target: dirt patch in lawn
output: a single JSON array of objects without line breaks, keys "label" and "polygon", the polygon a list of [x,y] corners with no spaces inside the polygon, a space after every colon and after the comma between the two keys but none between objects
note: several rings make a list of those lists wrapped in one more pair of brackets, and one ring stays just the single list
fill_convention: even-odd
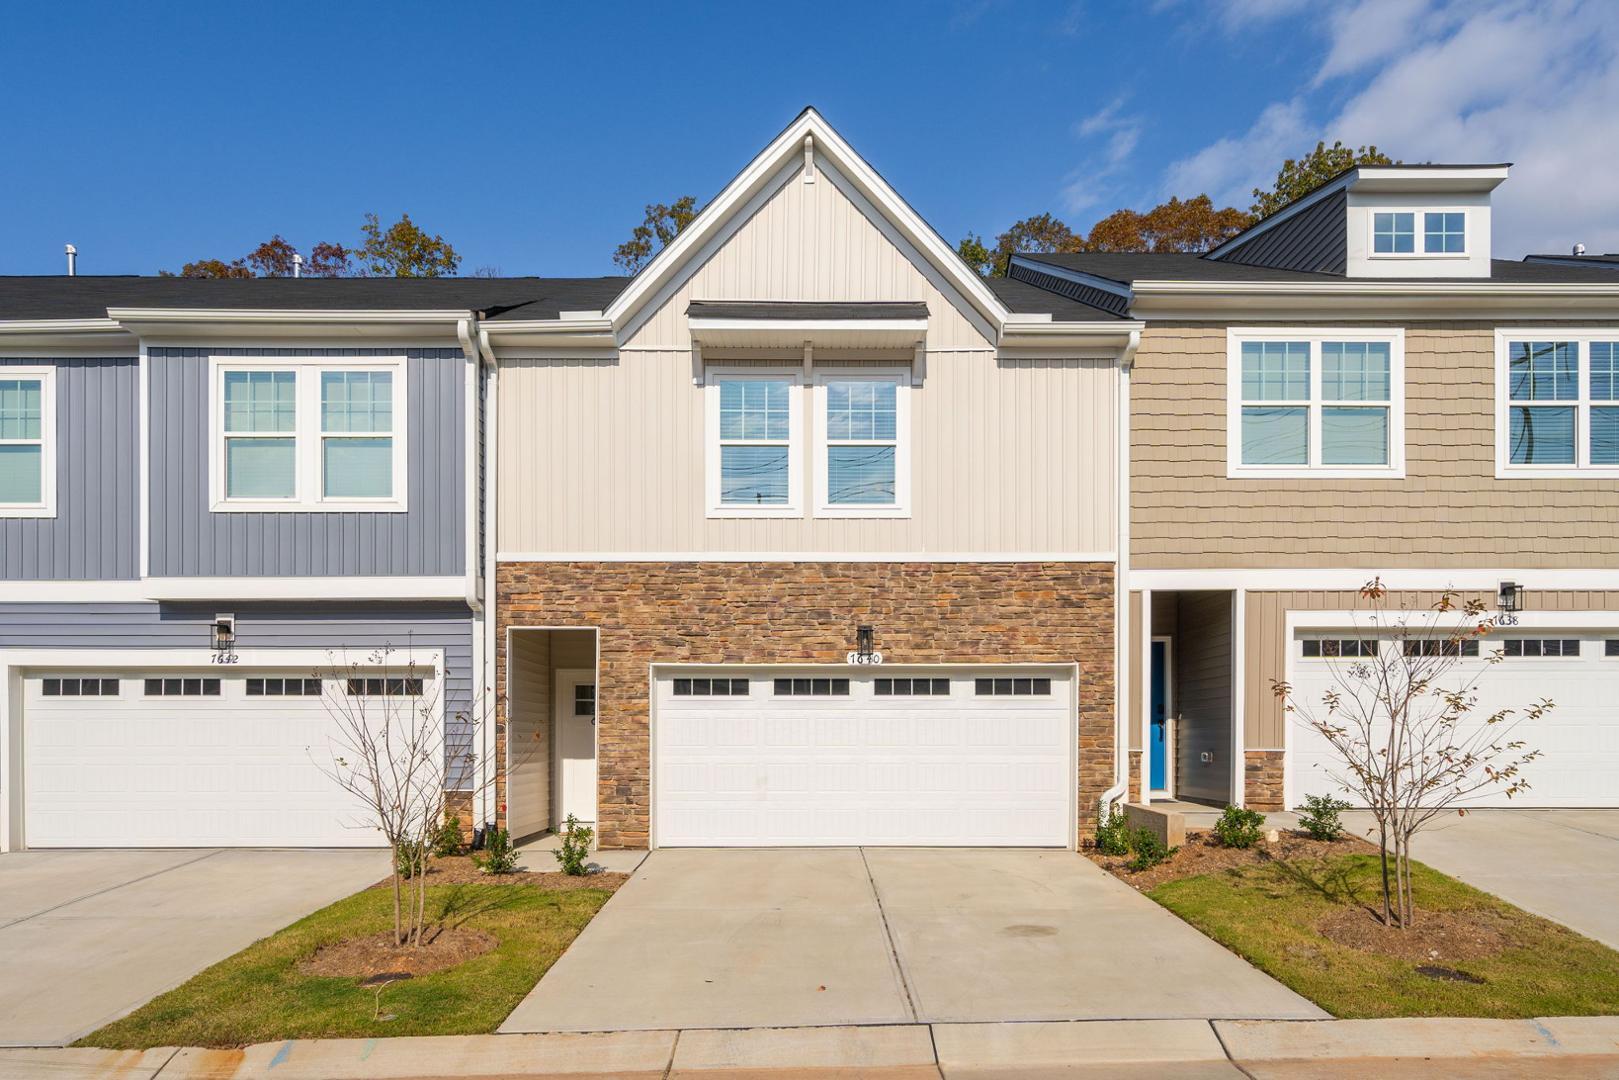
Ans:
[{"label": "dirt patch in lawn", "polygon": [[[586,888],[614,891],[629,879],[626,873],[601,872],[578,876],[570,876],[557,871],[539,872],[527,869],[510,874],[488,874],[479,869],[467,855],[432,859],[427,873],[428,885],[469,884],[498,884],[531,886],[551,890],[562,890]],[[390,876],[377,883],[376,887],[391,887],[393,880]]]},{"label": "dirt patch in lawn", "polygon": [[380,980],[384,977],[409,978],[447,970],[497,948],[498,938],[479,930],[456,926],[452,928],[429,928],[419,946],[396,946],[392,930],[323,946],[297,967],[306,975]]},{"label": "dirt patch in lawn", "polygon": [[1361,951],[1408,961],[1414,964],[1447,967],[1496,956],[1513,944],[1513,921],[1503,912],[1486,908],[1457,911],[1418,911],[1415,923],[1409,930],[1390,929],[1383,926],[1380,913],[1355,905],[1335,911],[1317,923],[1317,929],[1323,936],[1340,945]]},{"label": "dirt patch in lawn", "polygon": [[1139,891],[1148,891],[1165,882],[1269,863],[1325,859],[1347,854],[1376,852],[1376,846],[1356,837],[1346,836],[1334,841],[1318,841],[1301,832],[1283,831],[1276,842],[1261,841],[1252,848],[1238,849],[1221,846],[1211,831],[1188,832],[1186,841],[1169,860],[1149,869],[1137,871],[1128,870],[1129,856],[1108,856],[1091,849],[1084,853],[1094,862]]}]

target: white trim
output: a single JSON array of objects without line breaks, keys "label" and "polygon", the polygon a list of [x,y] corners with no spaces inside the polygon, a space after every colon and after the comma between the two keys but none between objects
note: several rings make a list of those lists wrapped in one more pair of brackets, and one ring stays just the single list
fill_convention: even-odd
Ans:
[{"label": "white trim", "polygon": [[138,364],[138,415],[137,419],[139,488],[138,493],[138,573],[143,579],[150,574],[150,494],[151,490],[150,471],[150,396],[151,364],[148,346],[143,341],[139,347]]},{"label": "white trim", "polygon": [[[1227,479],[1405,479],[1405,395],[1404,332],[1403,328],[1310,327],[1257,327],[1237,326],[1227,327]],[[1390,354],[1390,397],[1387,403],[1324,401],[1322,394],[1322,344],[1328,341],[1388,343]],[[1242,394],[1242,347],[1246,342],[1297,341],[1310,345],[1309,397],[1300,401],[1246,402]],[[1242,464],[1242,410],[1246,405],[1306,408],[1307,412],[1307,455],[1312,464],[1297,466],[1264,466]],[[1322,450],[1322,412],[1327,407],[1388,408],[1388,464],[1355,466],[1318,464]]]},{"label": "white trim", "polygon": [[0,519],[53,519],[57,517],[57,424],[56,369],[54,365],[30,366],[16,366],[0,365],[0,381],[37,379],[40,383],[40,435],[38,439],[3,439],[0,444],[29,446],[38,444],[40,448],[40,500],[35,503],[0,503]]},{"label": "white trim", "polygon": [[1139,589],[1202,591],[1241,588],[1252,591],[1357,590],[1376,577],[1389,589],[1450,589],[1495,592],[1500,581],[1512,580],[1531,590],[1586,591],[1619,590],[1619,569],[1431,568],[1355,568],[1331,567],[1316,569],[1133,569],[1132,584]]},{"label": "white trim", "polygon": [[[857,519],[901,519],[911,517],[912,476],[911,409],[912,371],[907,368],[866,368],[840,371],[817,370],[807,396],[811,418],[811,434],[815,500],[814,516],[820,518]],[[895,447],[895,502],[884,505],[834,504],[830,502],[829,475],[829,452],[831,443],[827,434],[826,413],[827,404],[826,385],[832,380],[893,383],[896,388]],[[862,440],[840,440],[840,444],[864,445]],[[882,444],[889,440],[872,439],[870,445]]]},{"label": "white trim", "polygon": [[1245,749],[1246,702],[1247,698],[1245,665],[1246,649],[1246,591],[1240,588],[1232,590],[1232,607],[1231,742],[1232,756],[1230,805],[1245,807],[1246,768]]},{"label": "white trim", "polygon": [[769,562],[881,563],[900,562],[951,563],[1037,563],[1116,562],[1113,551],[1067,552],[1030,552],[828,551],[762,551],[664,551],[618,552],[581,551],[524,552],[499,551],[493,557],[500,563],[590,562],[607,563],[725,562],[732,563]]},{"label": "white trim", "polygon": [[[291,357],[210,355],[208,396],[210,511],[214,513],[404,513],[408,511],[408,419],[409,409],[408,366],[405,354],[382,356],[297,356]],[[292,371],[295,376],[295,429],[289,434],[258,433],[264,437],[294,438],[295,478],[294,496],[286,499],[231,499],[225,491],[223,390],[225,373],[241,371]],[[381,370],[392,373],[391,431],[393,495],[381,498],[329,498],[323,495],[322,466],[326,439],[345,436],[325,433],[321,420],[321,376],[328,372]],[[381,437],[379,433],[353,433],[358,437]]]},{"label": "white trim", "polygon": [[432,600],[466,600],[466,577],[458,575],[407,577],[401,576],[297,577],[275,576],[253,577],[169,577],[147,578],[137,584],[146,600],[280,599],[320,600],[325,599]]},{"label": "white trim", "polygon": [[474,316],[470,309],[383,309],[379,308],[333,309],[115,308],[108,307],[108,321],[116,328],[128,328],[129,323],[257,324],[264,325],[311,324],[325,328],[355,324],[451,324]]},{"label": "white trim", "polygon": [[[1592,406],[1619,408],[1619,400],[1594,402],[1590,393],[1590,345],[1597,341],[1619,343],[1619,328],[1564,327],[1563,328],[1527,327],[1497,327],[1495,331],[1495,399],[1494,418],[1496,465],[1496,479],[1532,480],[1537,479],[1574,479],[1595,480],[1619,478],[1619,465],[1590,465],[1590,413]],[[1575,343],[1578,398],[1564,401],[1546,400],[1537,407],[1572,407],[1576,414],[1574,435],[1575,463],[1571,465],[1534,465],[1510,463],[1510,410],[1513,404],[1509,397],[1509,347],[1511,342],[1535,340]]]},{"label": "white trim", "polygon": [[479,788],[480,796],[474,810],[478,822],[494,821],[497,810],[495,776],[498,739],[493,722],[499,685],[497,674],[498,635],[496,533],[498,455],[497,448],[500,370],[488,332],[480,327],[477,333],[478,354],[486,366],[483,445],[484,458],[483,543],[482,584],[489,598],[486,616],[481,627],[484,639],[483,666],[479,677],[483,698],[484,732],[481,759],[485,771]]},{"label": "white trim", "polygon": [[[703,389],[705,422],[706,517],[712,518],[796,518],[804,516],[805,505],[803,475],[805,433],[804,428],[804,367],[752,367],[710,366],[707,370]],[[787,445],[788,491],[786,504],[753,506],[722,503],[721,498],[721,382],[727,380],[771,381],[788,379],[789,431]]]},{"label": "white trim", "polygon": [[[1427,608],[1408,611],[1390,610],[1382,622],[1371,622],[1372,612],[1367,610],[1331,609],[1289,609],[1285,615],[1289,643],[1297,631],[1352,631],[1361,636],[1370,636],[1374,633],[1396,630],[1411,617],[1420,618],[1428,613]],[[1619,628],[1619,610],[1550,611],[1546,610],[1520,611],[1504,616],[1492,608],[1489,614],[1496,619],[1507,618],[1515,620],[1508,625],[1498,625],[1491,635],[1511,636],[1515,632],[1532,629],[1606,630]]]},{"label": "white trim", "polygon": [[[1361,208],[1367,216],[1366,259],[1370,262],[1389,260],[1394,261],[1424,260],[1431,261],[1468,261],[1474,256],[1469,240],[1472,214],[1469,207],[1457,205],[1435,205],[1389,206],[1369,204]],[[1425,250],[1426,215],[1434,213],[1458,213],[1463,215],[1463,250],[1459,252],[1429,252]],[[1376,219],[1378,214],[1406,214],[1413,216],[1413,252],[1376,252]]]},{"label": "white trim", "polygon": [[924,336],[928,326],[928,319],[802,319],[719,317],[690,316],[687,321],[691,331],[779,331],[792,340],[802,340],[801,334],[813,335],[818,332],[873,331],[886,331]]},{"label": "white trim", "polygon": [[[1148,648],[1143,669],[1146,675],[1143,716],[1144,722],[1143,744],[1147,749],[1144,762],[1141,789],[1146,795],[1144,801],[1150,802],[1155,796],[1172,801],[1175,797],[1175,777],[1174,672],[1174,636],[1151,634],[1150,612],[1146,629]],[[1162,642],[1165,650],[1164,682],[1165,688],[1165,774],[1168,782],[1165,788],[1157,789],[1150,787],[1151,665],[1151,646]]]}]

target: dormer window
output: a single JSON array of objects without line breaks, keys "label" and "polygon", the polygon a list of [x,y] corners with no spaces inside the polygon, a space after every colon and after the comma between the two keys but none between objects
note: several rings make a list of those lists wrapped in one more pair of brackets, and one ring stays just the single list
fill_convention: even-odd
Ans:
[{"label": "dormer window", "polygon": [[1374,215],[1374,252],[1378,254],[1409,254],[1415,251],[1415,231],[1414,226],[1415,214],[1411,212],[1379,212]]},{"label": "dormer window", "polygon": [[1428,212],[1424,214],[1424,252],[1430,254],[1464,254],[1466,249],[1465,213],[1454,211]]},{"label": "dormer window", "polygon": [[1374,256],[1463,256],[1467,254],[1466,232],[1467,228],[1466,210],[1446,210],[1432,211],[1398,210],[1372,212],[1372,249]]}]

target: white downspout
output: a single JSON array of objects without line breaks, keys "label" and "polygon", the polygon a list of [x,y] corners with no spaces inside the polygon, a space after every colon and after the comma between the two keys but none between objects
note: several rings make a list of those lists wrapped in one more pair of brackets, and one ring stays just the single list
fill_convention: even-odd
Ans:
[{"label": "white downspout", "polygon": [[[478,453],[481,435],[478,424],[480,354],[475,339],[477,331],[476,319],[468,318],[457,319],[456,330],[465,365],[465,399],[467,406],[465,447],[466,463],[466,490],[464,502],[464,543],[466,547],[466,567],[464,599],[472,614],[472,696],[471,709],[481,732],[493,728],[484,690],[489,659],[485,629],[488,619],[479,578],[478,537],[478,509],[480,493],[478,481]],[[477,749],[474,783],[473,827],[478,828],[491,819],[488,793],[493,789],[493,777],[489,772],[492,760],[487,752],[488,736],[485,732]]]},{"label": "white downspout", "polygon": [[[488,615],[484,621],[484,673],[485,693],[490,697],[486,760],[496,761],[497,737],[493,720],[493,701],[497,695],[496,682],[498,591],[496,549],[497,483],[498,365],[487,329],[478,331],[478,353],[486,369],[484,420],[484,579],[488,593]],[[488,785],[487,808],[493,812],[495,791],[493,782]],[[484,820],[493,820],[492,813]]]},{"label": "white downspout", "polygon": [[1100,796],[1098,810],[1103,817],[1128,791],[1129,722],[1125,714],[1128,701],[1127,672],[1130,645],[1128,641],[1130,517],[1130,381],[1134,358],[1139,347],[1141,330],[1133,329],[1120,355],[1117,388],[1116,454],[1117,462],[1117,542],[1115,561],[1114,702],[1115,739],[1115,783]]}]

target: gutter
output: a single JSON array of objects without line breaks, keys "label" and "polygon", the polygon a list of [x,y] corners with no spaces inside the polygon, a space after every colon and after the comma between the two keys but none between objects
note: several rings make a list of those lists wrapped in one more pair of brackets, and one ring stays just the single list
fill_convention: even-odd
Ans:
[{"label": "gutter", "polygon": [[1115,563],[1114,698],[1115,742],[1115,783],[1099,797],[1098,818],[1104,817],[1128,792],[1129,770],[1129,728],[1126,715],[1129,696],[1127,684],[1130,541],[1130,382],[1135,356],[1141,343],[1141,328],[1131,330],[1119,357],[1117,456],[1117,547]]},{"label": "gutter", "polygon": [[480,492],[477,480],[479,433],[476,421],[479,386],[479,351],[474,339],[476,320],[470,317],[456,319],[456,334],[467,365],[466,386],[466,400],[471,413],[466,427],[465,448],[468,474],[465,501],[465,540],[467,548],[466,599],[470,609],[481,615],[484,607],[478,580],[478,509]]}]

